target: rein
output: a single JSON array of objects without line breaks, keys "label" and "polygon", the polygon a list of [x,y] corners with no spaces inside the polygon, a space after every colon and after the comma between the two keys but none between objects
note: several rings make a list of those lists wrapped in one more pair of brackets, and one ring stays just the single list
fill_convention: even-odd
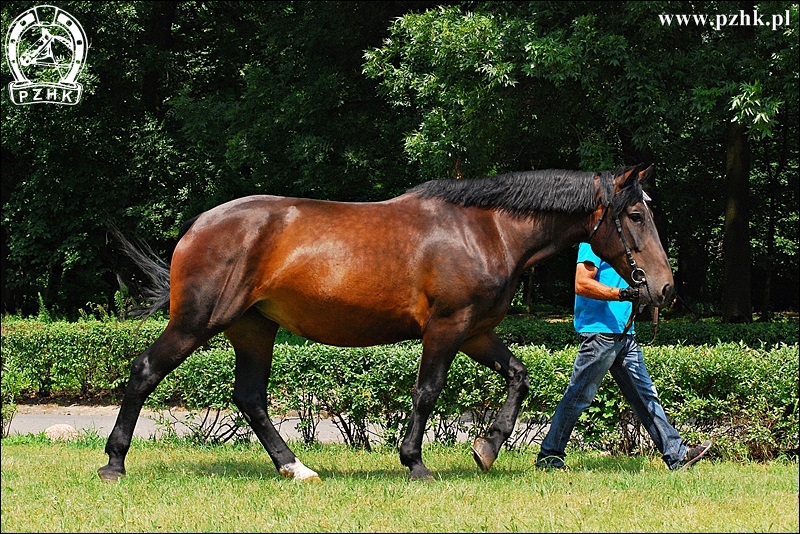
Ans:
[{"label": "rein", "polygon": [[[631,270],[631,278],[633,282],[633,287],[639,288],[644,285],[649,297],[651,297],[649,286],[647,280],[645,271],[637,265],[623,232],[621,226],[619,215],[615,215],[614,220],[617,233],[620,238],[625,249],[626,256]],[[625,335],[633,324],[636,315],[644,310],[645,305],[639,305],[637,310],[637,303],[632,303],[632,309],[631,314],[621,335]],[[588,240],[589,242],[593,238],[603,221],[609,209],[611,202],[605,206],[600,218],[591,231]],[[658,328],[658,307],[652,307],[652,318],[654,330],[652,340],[645,345],[652,344],[655,340]]]}]

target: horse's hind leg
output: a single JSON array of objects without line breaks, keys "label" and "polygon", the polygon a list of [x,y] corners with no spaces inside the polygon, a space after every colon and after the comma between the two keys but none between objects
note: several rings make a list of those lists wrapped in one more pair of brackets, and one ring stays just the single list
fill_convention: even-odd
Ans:
[{"label": "horse's hind leg", "polygon": [[508,392],[506,400],[487,432],[485,436],[476,438],[473,447],[473,456],[480,469],[485,472],[489,470],[496,459],[502,445],[512,432],[523,401],[529,390],[529,384],[527,370],[522,362],[514,356],[492,331],[484,335],[471,339],[461,347],[462,351],[476,361],[496,371],[506,380],[508,387]]},{"label": "horse's hind leg", "polygon": [[171,321],[158,339],[135,360],[132,366],[130,378],[115,425],[107,441],[105,451],[109,457],[109,463],[98,470],[99,477],[106,481],[115,481],[125,474],[124,464],[138,418],[145,400],[167,374],[173,370],[201,344],[211,337],[211,333],[201,338],[196,335],[183,332]]},{"label": "horse's hind leg", "polygon": [[267,385],[270,373],[275,338],[278,328],[278,324],[266,318],[254,309],[251,309],[224,332],[234,347],[236,358],[235,382],[233,397],[234,402],[248,421],[256,435],[270,456],[280,474],[298,480],[319,479],[318,474],[305,466],[298,460],[274,427],[268,415],[266,397]]}]

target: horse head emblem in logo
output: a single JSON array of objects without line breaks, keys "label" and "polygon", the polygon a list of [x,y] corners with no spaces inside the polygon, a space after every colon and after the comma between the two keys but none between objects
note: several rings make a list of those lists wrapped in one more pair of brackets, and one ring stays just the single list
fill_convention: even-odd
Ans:
[{"label": "horse head emblem in logo", "polygon": [[88,49],[88,44],[83,28],[73,16],[58,7],[44,5],[34,7],[22,13],[11,24],[6,36],[5,45],[8,64],[15,81],[9,84],[9,92],[12,102],[19,105],[39,103],[49,103],[71,105],[77,104],[81,97],[83,86],[75,80],[85,65]]}]

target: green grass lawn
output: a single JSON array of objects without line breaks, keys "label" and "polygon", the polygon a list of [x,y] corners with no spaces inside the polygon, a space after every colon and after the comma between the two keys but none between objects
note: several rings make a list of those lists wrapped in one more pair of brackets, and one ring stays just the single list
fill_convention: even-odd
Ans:
[{"label": "green grass lawn", "polygon": [[434,482],[410,482],[395,450],[362,451],[335,444],[307,447],[295,442],[292,447],[304,463],[321,474],[322,483],[300,483],[280,478],[260,444],[199,447],[180,442],[158,442],[135,439],[127,460],[128,476],[115,484],[102,483],[95,470],[105,464],[104,439],[88,436],[76,443],[51,443],[41,435],[6,438],[2,441],[2,531],[74,532],[83,531],[301,531],[398,531],[497,531],[798,532],[798,464],[793,461],[774,461],[766,464],[705,460],[687,472],[671,472],[655,457],[610,457],[598,453],[576,452],[569,455],[567,472],[546,472],[534,468],[535,451],[502,453],[490,473],[482,474],[475,467],[467,444],[446,446],[426,445],[423,451],[426,463],[437,476]]}]

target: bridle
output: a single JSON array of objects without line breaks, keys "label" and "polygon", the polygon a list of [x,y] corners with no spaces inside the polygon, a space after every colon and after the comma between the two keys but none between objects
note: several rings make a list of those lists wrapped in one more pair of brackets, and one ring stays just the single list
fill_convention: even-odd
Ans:
[{"label": "bridle", "polygon": [[[644,269],[638,266],[633,256],[621,226],[619,215],[613,215],[616,231],[623,245],[631,272],[630,276],[633,283],[633,287],[640,288],[643,286],[647,292],[650,302],[652,302],[652,297]],[[633,324],[635,316],[643,311],[646,305],[635,302],[632,306],[632,312],[621,335],[625,335]],[[604,207],[602,214],[590,232],[587,242],[590,242],[603,222],[613,202],[609,202]],[[658,323],[658,308],[653,306],[653,323],[654,327],[653,338],[648,344],[652,343],[655,339],[657,333]],[[643,202],[651,199],[643,192]]]}]

